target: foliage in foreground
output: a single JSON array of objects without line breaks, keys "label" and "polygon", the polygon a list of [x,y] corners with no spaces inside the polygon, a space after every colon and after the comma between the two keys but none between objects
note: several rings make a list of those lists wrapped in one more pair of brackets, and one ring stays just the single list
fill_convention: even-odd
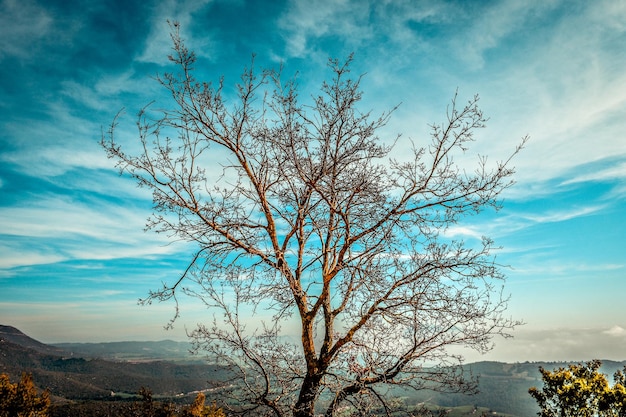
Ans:
[{"label": "foliage in foreground", "polygon": [[19,382],[15,383],[11,383],[8,375],[3,373],[0,376],[0,417],[46,417],[48,414],[48,410],[50,403],[49,393],[45,391],[39,394],[33,382],[32,375],[27,373],[23,373]]},{"label": "foliage in foreground", "polygon": [[116,401],[92,401],[60,404],[51,406],[50,417],[95,417],[106,416],[127,417],[227,417],[222,409],[214,403],[207,405],[205,403],[205,395],[202,393],[198,393],[192,404],[184,406],[170,402],[155,401],[150,390],[142,387],[139,393],[141,400],[136,402]]},{"label": "foliage in foreground", "polygon": [[139,392],[142,399],[141,403],[135,405],[134,410],[137,412],[136,417],[225,417],[224,411],[214,403],[210,405],[205,405],[205,395],[202,393],[198,393],[192,404],[183,408],[179,413],[171,403],[156,404],[153,400],[151,391],[143,387]]},{"label": "foliage in foreground", "polygon": [[566,368],[561,367],[553,371],[547,370],[540,366],[540,370],[544,386],[541,390],[535,387],[529,388],[529,393],[538,403],[541,409],[540,417],[621,417],[626,416],[626,366],[623,371],[617,370],[614,375],[614,385],[610,386],[607,376],[599,371],[602,361],[594,360],[583,364],[570,365]]},{"label": "foliage in foreground", "polygon": [[[54,411],[50,415],[57,415],[56,411],[61,411],[62,415],[67,416],[62,410],[67,410],[67,407],[50,407],[51,402],[48,390],[39,393],[33,382],[32,375],[27,373],[23,373],[20,381],[12,384],[8,375],[1,373],[0,378],[0,417],[49,417],[49,409]],[[158,403],[153,401],[151,390],[142,388],[139,393],[142,398],[141,402],[134,403],[128,407],[116,407],[115,414],[120,417],[225,417],[224,412],[214,403],[210,405],[205,405],[205,394],[199,393],[191,405],[181,408],[169,403]],[[75,410],[79,415],[85,416],[78,406]],[[95,414],[100,415],[102,406],[98,406]]]}]

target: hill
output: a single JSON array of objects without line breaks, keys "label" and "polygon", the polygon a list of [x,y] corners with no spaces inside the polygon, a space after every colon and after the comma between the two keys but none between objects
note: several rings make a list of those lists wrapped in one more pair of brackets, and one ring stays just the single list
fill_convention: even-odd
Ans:
[{"label": "hill", "polygon": [[[485,408],[489,410],[488,414],[507,415],[522,417],[535,417],[540,410],[535,401],[528,393],[528,389],[533,386],[541,387],[542,383],[539,366],[549,370],[561,367],[566,367],[572,362],[538,362],[508,363],[486,361],[466,364],[464,368],[467,375],[478,377],[478,393],[473,395],[440,393],[431,391],[421,391],[417,392],[409,391],[398,392],[395,394],[402,397],[407,405],[425,403],[451,409],[455,408],[459,410],[470,405],[472,409]],[[620,362],[604,360],[600,371],[610,378],[616,370],[625,368],[626,362]]]},{"label": "hill", "polygon": [[214,388],[219,385],[226,375],[226,371],[219,366],[202,364],[181,364],[163,361],[125,362],[77,357],[56,347],[48,346],[28,337],[16,329],[3,326],[3,332],[0,336],[0,373],[7,373],[13,381],[19,379],[22,372],[32,373],[35,384],[42,388],[47,388],[53,396],[69,399],[102,399],[120,396],[134,395],[142,386],[150,388],[156,396],[172,397]]},{"label": "hill", "polygon": [[130,341],[98,343],[58,343],[53,345],[63,351],[70,352],[75,356],[87,358],[96,358],[112,360],[134,361],[147,360],[188,361],[198,361],[198,358],[190,355],[191,344],[187,342],[179,342],[168,340],[161,341]]},{"label": "hill", "polygon": [[[12,380],[17,380],[23,371],[32,373],[36,384],[40,387],[49,389],[54,396],[75,400],[79,399],[106,400],[132,397],[142,386],[149,387],[157,398],[172,398],[188,392],[193,397],[198,390],[212,391],[213,395],[219,395],[219,387],[229,374],[223,367],[190,362],[185,343],[169,341],[153,342],[128,342],[46,345],[29,337],[17,329],[7,326],[0,326],[0,372],[8,373]],[[479,415],[483,413],[521,417],[535,417],[539,409],[528,393],[530,386],[541,386],[540,366],[549,369],[568,366],[569,362],[526,362],[522,363],[478,362],[464,366],[468,374],[479,378],[479,393],[474,395],[448,394],[426,391],[409,391],[394,389],[390,394],[402,400],[408,407],[420,404],[444,407],[450,416]],[[625,366],[626,362],[603,361],[602,372],[610,376],[617,370]],[[166,358],[177,362],[160,360]]]},{"label": "hill", "polygon": [[13,327],[4,325],[0,325],[0,341],[6,341],[24,347],[31,349],[41,354],[56,355],[63,356],[66,352],[61,348],[42,343],[28,336],[19,330]]}]

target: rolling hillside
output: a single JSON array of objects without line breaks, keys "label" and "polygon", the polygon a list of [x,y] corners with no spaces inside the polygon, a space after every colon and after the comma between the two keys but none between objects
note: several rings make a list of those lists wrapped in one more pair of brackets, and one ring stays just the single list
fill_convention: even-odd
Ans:
[{"label": "rolling hillside", "polygon": [[53,346],[67,352],[71,352],[74,356],[78,356],[86,358],[96,358],[119,361],[147,360],[190,361],[200,362],[198,358],[193,356],[188,352],[191,348],[191,344],[186,342],[179,342],[168,340],[161,341],[130,341],[98,343],[58,343]]},{"label": "rolling hillside", "polygon": [[[53,396],[71,399],[110,400],[135,394],[142,386],[150,388],[156,397],[170,398],[197,391],[218,388],[227,375],[227,370],[218,366],[189,362],[185,343],[168,341],[158,342],[127,342],[80,344],[46,345],[34,340],[11,326],[0,326],[0,372],[8,373],[12,380],[17,380],[23,371],[32,373],[36,384],[42,388],[48,388]],[[539,366],[549,369],[567,366],[565,362],[504,363],[498,362],[478,362],[464,366],[468,374],[479,377],[479,393],[474,395],[446,394],[428,391],[415,392],[396,389],[391,391],[391,395],[402,398],[406,406],[412,407],[422,403],[444,407],[450,411],[449,416],[473,415],[477,410],[491,414],[524,417],[535,417],[539,409],[528,393],[530,386],[541,386]],[[610,376],[618,369],[622,369],[626,362],[603,361],[602,372]],[[179,362],[159,360],[165,358]]]},{"label": "rolling hillside", "polygon": [[114,361],[99,359],[87,359],[75,356],[59,348],[45,345],[23,334],[19,330],[2,326],[0,337],[0,372],[7,373],[13,381],[19,379],[22,372],[32,373],[36,386],[49,389],[52,395],[68,399],[102,399],[127,394],[134,394],[143,386],[151,389],[155,395],[171,397],[196,391],[209,389],[219,385],[219,381],[225,374],[225,370],[217,366],[202,364],[181,364],[163,361],[131,362]]}]

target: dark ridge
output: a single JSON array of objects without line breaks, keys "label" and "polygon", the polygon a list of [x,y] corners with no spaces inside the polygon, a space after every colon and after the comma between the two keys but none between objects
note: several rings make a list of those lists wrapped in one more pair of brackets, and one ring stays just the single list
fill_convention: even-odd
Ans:
[{"label": "dark ridge", "polygon": [[197,392],[218,388],[229,373],[222,367],[214,365],[177,363],[158,360],[128,362],[99,359],[86,359],[71,354],[63,355],[47,353],[63,351],[34,340],[11,326],[2,326],[0,336],[0,373],[6,373],[13,380],[18,380],[23,372],[31,373],[36,386],[42,389],[48,389],[53,397],[72,400],[101,400],[132,396],[138,392],[141,387],[149,387],[155,395],[166,397],[194,396]]},{"label": "dark ridge", "polygon": [[43,354],[64,356],[68,353],[60,348],[44,344],[28,336],[16,328],[11,326],[4,325],[0,325],[0,341],[5,341],[24,347],[28,348]]}]

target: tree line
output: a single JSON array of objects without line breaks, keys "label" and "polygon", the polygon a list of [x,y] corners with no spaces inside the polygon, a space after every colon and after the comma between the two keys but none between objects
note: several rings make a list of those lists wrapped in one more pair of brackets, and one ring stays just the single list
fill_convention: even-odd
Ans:
[{"label": "tree line", "polygon": [[[589,362],[576,364],[549,370],[539,367],[543,384],[543,388],[531,387],[528,392],[537,402],[540,408],[539,417],[626,417],[626,368],[614,372],[612,385],[606,375],[600,372],[601,360],[593,360]],[[139,392],[141,400],[128,404],[119,404],[103,408],[101,403],[95,406],[62,404],[52,406],[48,390],[40,391],[35,387],[31,374],[23,373],[19,382],[11,383],[8,375],[1,373],[0,378],[0,417],[86,417],[107,416],[130,417],[226,417],[224,410],[214,403],[206,406],[204,394],[199,393],[190,405],[182,406],[167,402],[154,401],[151,390],[142,387]],[[413,416],[423,416],[444,415],[442,409],[437,412],[423,408],[414,411]],[[358,413],[349,415],[364,415]],[[379,411],[384,414],[385,409]]]},{"label": "tree line", "polygon": [[214,403],[206,405],[204,393],[198,393],[191,405],[184,405],[155,401],[151,391],[143,386],[139,391],[140,400],[131,403],[123,402],[84,402],[80,403],[64,402],[57,404],[51,404],[50,394],[48,390],[41,391],[34,385],[32,375],[27,373],[22,373],[21,380],[12,384],[8,375],[3,373],[0,376],[0,417],[89,417],[104,416],[127,417],[225,417],[223,410]]}]

